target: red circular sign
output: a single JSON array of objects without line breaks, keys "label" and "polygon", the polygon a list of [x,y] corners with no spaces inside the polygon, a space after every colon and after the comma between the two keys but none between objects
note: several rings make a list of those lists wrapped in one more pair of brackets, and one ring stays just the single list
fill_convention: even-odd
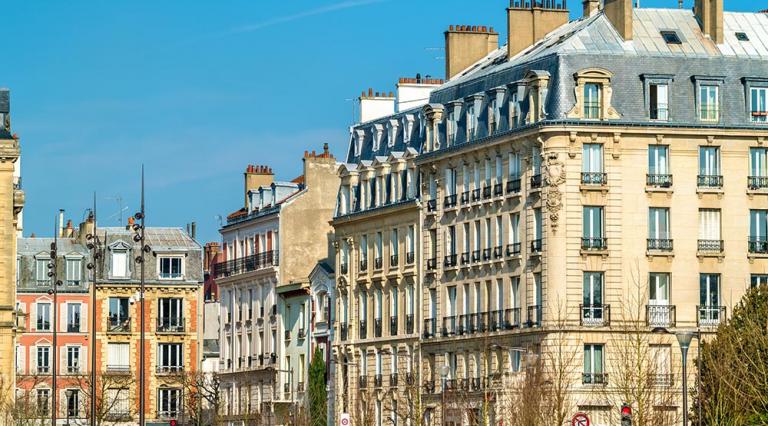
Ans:
[{"label": "red circular sign", "polygon": [[589,426],[590,422],[588,417],[585,413],[579,412],[574,415],[572,419],[572,426]]}]

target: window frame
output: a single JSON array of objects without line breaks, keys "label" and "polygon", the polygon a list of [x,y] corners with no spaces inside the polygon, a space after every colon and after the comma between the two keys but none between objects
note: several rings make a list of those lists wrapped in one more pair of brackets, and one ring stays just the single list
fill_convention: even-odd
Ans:
[{"label": "window frame", "polygon": [[[157,275],[159,280],[167,280],[176,281],[183,280],[185,276],[185,268],[184,255],[180,254],[158,254],[157,259]],[[178,261],[179,265],[179,269],[178,273],[173,273],[174,265],[173,266],[174,261]],[[169,272],[163,272],[163,262],[168,261]]]},{"label": "window frame", "polygon": [[[768,78],[744,77],[742,81],[744,85],[745,93],[745,111],[747,122],[753,125],[768,125]],[[763,94],[762,99],[764,99],[765,111],[755,111],[752,101],[753,92],[762,92]],[[760,112],[762,119],[756,119],[755,112]]]}]

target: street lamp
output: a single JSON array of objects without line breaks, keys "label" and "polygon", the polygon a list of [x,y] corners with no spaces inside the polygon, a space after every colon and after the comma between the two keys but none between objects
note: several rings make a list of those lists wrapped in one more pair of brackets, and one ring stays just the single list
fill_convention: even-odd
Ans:
[{"label": "street lamp", "polygon": [[440,367],[439,371],[441,378],[441,410],[442,424],[446,424],[445,401],[445,394],[447,377],[450,371],[450,369],[448,365],[445,364]]},{"label": "street lamp", "polygon": [[[682,358],[682,386],[683,408],[683,424],[688,426],[688,399],[687,376],[687,355],[691,342],[695,336],[701,344],[701,331],[682,330],[674,333],[680,346]],[[674,334],[662,327],[657,327],[652,330],[653,333],[660,334]],[[701,353],[699,349],[698,362],[698,374],[701,375]],[[701,404],[698,404],[698,424],[701,425]],[[697,381],[697,387],[700,382],[700,377]],[[700,387],[699,389],[699,397],[700,395]]]}]

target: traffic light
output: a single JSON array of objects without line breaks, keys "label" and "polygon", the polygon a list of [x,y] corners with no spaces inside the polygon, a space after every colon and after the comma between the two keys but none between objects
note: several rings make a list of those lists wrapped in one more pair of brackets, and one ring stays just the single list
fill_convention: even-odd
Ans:
[{"label": "traffic light", "polygon": [[173,419],[171,421],[170,419],[169,426],[177,426],[177,420]]},{"label": "traffic light", "polygon": [[632,408],[630,404],[625,403],[623,404],[622,404],[620,413],[621,415],[621,426],[631,426],[632,424]]}]

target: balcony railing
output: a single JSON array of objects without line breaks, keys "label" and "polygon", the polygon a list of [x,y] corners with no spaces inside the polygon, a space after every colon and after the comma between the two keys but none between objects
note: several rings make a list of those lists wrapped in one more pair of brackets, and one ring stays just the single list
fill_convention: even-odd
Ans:
[{"label": "balcony railing", "polygon": [[73,333],[77,333],[80,332],[80,326],[79,322],[75,323],[68,323],[67,326],[67,332]]},{"label": "balcony railing", "polygon": [[697,175],[697,186],[701,188],[721,188],[723,185],[723,175]]},{"label": "balcony railing", "polygon": [[340,326],[340,338],[342,341],[346,341],[348,338],[348,324],[344,323],[341,323]]},{"label": "balcony railing", "polygon": [[542,240],[540,239],[535,239],[531,241],[531,249],[532,253],[540,253],[542,250]]},{"label": "balcony railing", "polygon": [[697,308],[698,315],[697,316],[697,325],[701,327],[716,327],[725,320],[726,314],[726,306],[699,305]]},{"label": "balcony railing", "polygon": [[506,255],[509,256],[519,256],[521,251],[521,243],[518,242],[516,243],[507,244],[506,249]]},{"label": "balcony railing", "polygon": [[382,257],[375,257],[374,260],[374,269],[378,270],[382,269],[383,265],[383,261]]},{"label": "balcony railing", "polygon": [[494,186],[493,193],[495,197],[502,196],[504,192],[502,183],[495,183]]},{"label": "balcony railing", "polygon": [[437,259],[435,258],[430,258],[432,259],[427,259],[427,270],[433,270],[437,269]]},{"label": "balcony railing", "polygon": [[484,248],[482,252],[482,257],[483,261],[487,261],[491,259],[491,249],[489,248]]},{"label": "balcony railing", "polygon": [[647,250],[660,251],[673,251],[673,239],[647,239]]},{"label": "balcony railing", "polygon": [[764,176],[748,176],[748,188],[752,190],[763,189],[768,188],[768,177]]},{"label": "balcony railing", "polygon": [[389,383],[390,387],[394,387],[398,385],[398,373],[391,373],[389,379]]},{"label": "balcony railing", "polygon": [[285,330],[284,332],[284,336],[285,340],[291,340],[291,330]]},{"label": "balcony railing", "polygon": [[185,319],[177,317],[161,317],[157,319],[157,332],[176,333],[180,332],[184,332],[185,328]]},{"label": "balcony railing", "polygon": [[474,262],[479,262],[481,258],[480,253],[481,253],[480,250],[473,250],[471,256],[471,261]]},{"label": "balcony railing", "polygon": [[382,336],[382,319],[380,318],[375,318],[374,321],[374,337],[378,338]]},{"label": "balcony railing", "polygon": [[493,248],[493,255],[494,259],[498,259],[502,258],[504,254],[503,251],[503,247],[500,245]]},{"label": "balcony railing", "polygon": [[532,176],[531,175],[530,182],[531,188],[540,188],[542,184],[542,175],[540,174],[536,174]]},{"label": "balcony railing", "polygon": [[462,205],[466,205],[469,204],[470,200],[470,193],[469,191],[465,191],[461,194],[460,199],[460,201]]},{"label": "balcony railing", "polygon": [[675,376],[672,374],[664,374],[656,373],[649,376],[650,385],[657,387],[672,387],[674,384],[674,380]]},{"label": "balcony railing", "polygon": [[398,254],[394,254],[390,256],[390,267],[394,267],[398,266],[399,262],[399,258]]},{"label": "balcony railing", "polygon": [[366,320],[360,320],[359,323],[358,337],[361,339],[366,339],[367,337],[367,324]]},{"label": "balcony railing", "polygon": [[469,252],[465,252],[461,254],[460,259],[460,264],[463,265],[468,265],[470,262],[470,254]]},{"label": "balcony railing", "polygon": [[581,242],[581,248],[585,250],[605,250],[607,247],[607,239],[600,237],[582,237]]},{"label": "balcony railing", "polygon": [[279,266],[279,251],[275,250],[235,259],[218,263],[214,265],[214,276],[217,278],[232,276],[276,266]]},{"label": "balcony railing", "polygon": [[407,372],[405,378],[407,386],[408,385],[414,385],[415,383],[415,377],[414,373],[410,372]]},{"label": "balcony railing", "polygon": [[533,305],[527,307],[527,323],[528,327],[539,326],[541,325],[542,313],[542,309],[541,305]]},{"label": "balcony railing", "polygon": [[444,267],[448,268],[457,266],[457,255],[455,254],[449,254],[444,257]]},{"label": "balcony railing", "polygon": [[504,310],[495,310],[490,312],[490,331],[497,331],[503,329],[504,317]]},{"label": "balcony railing", "polygon": [[160,365],[162,366],[157,366],[157,368],[156,372],[159,374],[167,374],[178,373],[184,371],[184,366],[182,365],[168,365],[164,366]]},{"label": "balcony railing", "polygon": [[107,364],[106,369],[107,372],[113,374],[130,374],[133,368],[129,365],[113,365]]},{"label": "balcony railing", "polygon": [[519,178],[515,178],[507,181],[506,191],[508,194],[513,193],[519,193],[521,190],[521,181]]},{"label": "balcony railing", "polygon": [[608,382],[608,373],[588,373],[584,372],[586,373],[582,373],[582,384],[601,385],[606,385]]},{"label": "balcony railing", "polygon": [[457,195],[455,194],[451,194],[453,195],[448,195],[444,197],[444,206],[446,209],[456,207],[457,203]]},{"label": "balcony railing", "polygon": [[472,202],[476,202],[480,200],[481,198],[481,190],[478,188],[476,188],[471,191],[471,196]]},{"label": "balcony railing", "polygon": [[472,333],[482,332],[486,332],[488,329],[489,320],[488,322],[488,312],[481,312],[470,315],[470,329]]},{"label": "balcony railing", "polygon": [[451,336],[456,335],[456,316],[448,316],[443,317],[443,321],[442,336]]},{"label": "balcony railing", "polygon": [[504,329],[510,329],[520,327],[521,321],[521,308],[509,308],[504,311]]},{"label": "balcony railing", "polygon": [[607,185],[607,173],[601,172],[581,172],[581,183],[587,185]]},{"label": "balcony railing", "polygon": [[398,317],[396,316],[391,316],[390,319],[389,327],[389,332],[390,336],[396,336],[398,332]]},{"label": "balcony railing", "polygon": [[367,386],[367,377],[365,376],[359,376],[358,384],[359,388],[366,388]]},{"label": "balcony railing", "polygon": [[361,259],[359,263],[360,272],[367,271],[368,264],[367,259]]},{"label": "balcony railing", "polygon": [[437,209],[437,201],[434,199],[432,199],[427,201],[427,211],[430,212],[435,212]]},{"label": "balcony railing", "polygon": [[667,188],[671,187],[673,183],[673,179],[671,174],[647,174],[646,178],[646,182],[647,186],[652,186],[656,187]]},{"label": "balcony railing", "polygon": [[375,374],[374,377],[374,387],[380,388],[381,386],[382,388],[383,381],[382,374]]},{"label": "balcony railing", "polygon": [[768,239],[765,237],[749,237],[748,245],[748,249],[750,253],[761,254],[768,254]]},{"label": "balcony railing", "polygon": [[482,390],[483,387],[481,378],[478,377],[474,377],[470,379],[470,389],[473,391],[478,391]]},{"label": "balcony railing", "polygon": [[435,337],[436,335],[436,319],[432,318],[428,319],[424,319],[424,337],[427,338]]},{"label": "balcony railing", "polygon": [[108,318],[108,324],[107,333],[130,333],[130,318],[123,319],[119,319],[115,317],[110,317],[112,318]]},{"label": "balcony railing", "polygon": [[415,260],[415,253],[411,251],[406,253],[406,263],[409,264],[413,264]]},{"label": "balcony railing", "polygon": [[610,324],[610,305],[598,304],[580,304],[580,310],[581,314],[580,319],[580,324],[583,326],[606,326]]},{"label": "balcony railing", "polygon": [[705,240],[699,239],[697,246],[699,252],[714,253],[719,253],[723,251],[723,244],[724,246],[723,240]]},{"label": "balcony railing", "polygon": [[493,189],[489,186],[483,186],[482,191],[483,197],[484,199],[488,199],[491,198],[492,190]]},{"label": "balcony railing", "polygon": [[676,309],[675,305],[646,305],[646,321],[648,326],[654,328],[660,327],[665,328],[674,327],[676,324]]}]

